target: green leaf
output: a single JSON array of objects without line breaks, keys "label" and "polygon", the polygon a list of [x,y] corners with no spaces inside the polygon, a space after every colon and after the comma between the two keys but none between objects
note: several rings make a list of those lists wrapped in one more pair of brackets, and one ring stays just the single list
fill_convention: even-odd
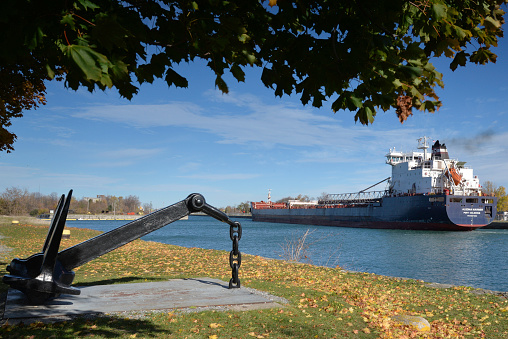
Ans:
[{"label": "green leaf", "polygon": [[498,55],[496,55],[488,49],[484,48],[480,48],[480,49],[472,53],[470,60],[475,63],[480,64],[485,64],[490,61],[495,63],[497,56]]},{"label": "green leaf", "polygon": [[187,79],[178,74],[178,73],[171,68],[168,68],[166,72],[165,80],[169,87],[170,86],[174,84],[177,87],[181,87],[185,88],[188,87],[188,83]]},{"label": "green leaf", "polygon": [[98,15],[97,17],[96,24],[93,28],[92,32],[95,39],[105,48],[111,52],[116,46],[127,50],[126,39],[129,35],[126,29],[119,24],[117,20],[106,15]]},{"label": "green leaf", "polygon": [[113,85],[113,83],[109,74],[105,73],[103,73],[100,80],[100,83],[105,86],[109,88],[111,88]]},{"label": "green leaf", "polygon": [[374,121],[375,111],[372,110],[370,106],[366,106],[359,109],[355,116],[355,121],[361,120],[359,121],[364,125],[372,124]]},{"label": "green leaf", "polygon": [[463,51],[456,54],[454,59],[450,64],[450,69],[453,71],[457,70],[456,69],[459,65],[464,67],[466,65],[467,59],[468,54]]},{"label": "green leaf", "polygon": [[420,67],[424,64],[423,63],[421,59],[410,59],[412,60],[408,60],[408,64],[410,64],[412,66]]},{"label": "green leaf", "polygon": [[41,27],[37,27],[35,32],[28,44],[28,48],[31,50],[35,49],[42,41],[45,35],[42,30]]},{"label": "green leaf", "polygon": [[230,69],[231,72],[237,81],[242,82],[246,81],[245,80],[245,74],[241,67],[237,64],[235,63]]},{"label": "green leaf", "polygon": [[45,65],[47,73],[49,78],[52,79],[55,77],[55,73],[52,68],[51,68],[49,64],[47,64]]},{"label": "green leaf", "polygon": [[374,122],[375,111],[372,111],[370,107],[366,106],[368,107],[365,107],[365,111],[368,122],[371,124]]},{"label": "green leaf", "polygon": [[439,107],[440,106],[440,102],[438,101],[432,101],[426,100],[428,101],[424,101],[419,109],[420,109],[423,111],[427,111],[432,113],[436,111]]},{"label": "green leaf", "polygon": [[394,81],[392,82],[396,89],[397,88],[398,88],[404,85],[402,83],[399,79],[394,79],[396,80],[392,80]]},{"label": "green leaf", "polygon": [[222,92],[227,94],[229,91],[228,87],[224,80],[219,76],[217,76],[215,82],[215,86],[219,88]]},{"label": "green leaf", "polygon": [[254,54],[249,53],[247,50],[244,50],[242,51],[247,60],[250,65],[254,65],[255,64],[257,60]]},{"label": "green leaf", "polygon": [[410,92],[413,97],[417,97],[418,99],[423,100],[424,98],[424,96],[419,92],[415,86],[414,86],[410,88]]},{"label": "green leaf", "polygon": [[90,9],[95,9],[100,8],[99,6],[88,0],[78,0],[78,2],[82,5],[85,10]]},{"label": "green leaf", "polygon": [[356,108],[360,108],[364,105],[363,104],[362,98],[356,97],[356,96],[352,94],[349,98],[349,100]]},{"label": "green leaf", "polygon": [[68,25],[73,31],[75,28],[75,21],[73,15],[69,13],[62,17],[62,18],[60,21],[61,24],[66,25]]},{"label": "green leaf", "polygon": [[436,68],[435,67],[431,62],[427,62],[424,67],[423,66],[424,71],[431,72],[435,72]]},{"label": "green leaf", "polygon": [[245,43],[250,40],[250,36],[246,34],[242,34],[238,36],[238,40],[243,43]]},{"label": "green leaf", "polygon": [[353,93],[352,93],[348,91],[342,93],[336,101],[332,104],[332,108],[334,112],[336,112],[343,109],[343,110],[347,109],[351,111],[355,111],[363,106],[363,103],[361,99],[353,95]]},{"label": "green leaf", "polygon": [[445,18],[447,17],[447,8],[448,8],[445,4],[435,3],[431,6],[432,15],[435,20],[440,21]]},{"label": "green leaf", "polygon": [[465,30],[458,26],[454,25],[453,28],[455,32],[455,34],[459,40],[462,40],[466,38],[470,38],[472,35],[472,34],[469,30]]},{"label": "green leaf", "polygon": [[403,65],[399,65],[399,69],[403,74],[412,79],[413,79],[422,75],[423,71],[420,67],[410,66]]},{"label": "green leaf", "polygon": [[[74,45],[65,46],[66,49],[65,54],[71,57],[72,59],[85,75],[87,80],[100,81],[102,73],[101,68],[97,67],[96,61],[100,55],[100,54],[94,51],[88,46]],[[106,57],[102,55],[104,58]]]},{"label": "green leaf", "polygon": [[112,64],[110,68],[111,72],[116,79],[118,79],[129,80],[128,73],[129,75],[128,66],[123,61],[119,60],[118,61],[112,62]]},{"label": "green leaf", "polygon": [[265,86],[273,89],[273,85],[275,81],[275,73],[272,69],[265,67],[264,67],[262,71],[261,78],[262,81]]},{"label": "green leaf", "polygon": [[500,28],[501,27],[501,23],[493,18],[489,16],[484,19],[484,25],[486,29],[491,30],[496,30]]}]

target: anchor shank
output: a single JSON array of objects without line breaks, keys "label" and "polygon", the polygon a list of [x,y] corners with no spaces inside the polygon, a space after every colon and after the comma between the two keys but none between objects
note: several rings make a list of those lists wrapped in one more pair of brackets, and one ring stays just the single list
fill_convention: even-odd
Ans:
[{"label": "anchor shank", "polygon": [[186,199],[133,221],[129,223],[62,251],[58,255],[58,259],[65,269],[71,270],[126,244],[167,225],[188,215],[193,211],[188,209],[187,202],[192,195]]}]

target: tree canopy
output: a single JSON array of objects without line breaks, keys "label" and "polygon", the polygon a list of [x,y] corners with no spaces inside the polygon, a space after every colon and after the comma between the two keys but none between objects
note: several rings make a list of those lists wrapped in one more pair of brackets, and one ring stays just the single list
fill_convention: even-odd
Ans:
[{"label": "tree canopy", "polygon": [[224,92],[229,92],[224,77],[228,72],[238,81],[245,81],[245,66],[263,67],[261,82],[279,96],[297,94],[303,103],[321,107],[324,101],[332,100],[332,111],[347,110],[354,112],[354,119],[364,124],[372,123],[377,111],[395,108],[401,123],[411,114],[412,108],[430,112],[437,110],[441,104],[435,90],[436,86],[443,86],[442,75],[429,60],[434,57],[447,56],[452,70],[469,62],[480,64],[496,61],[496,55],[490,50],[503,35],[504,12],[501,8],[508,0],[313,0],[245,0],[239,1],[217,0],[121,0],[78,0],[60,1],[6,0],[0,4],[0,133],[0,151],[11,151],[16,136],[7,130],[11,118],[20,117],[23,111],[44,104],[45,80],[61,79],[69,89],[84,87],[90,91],[116,88],[121,96],[129,99],[137,93],[140,84],[162,79],[170,86],[187,87],[188,79],[174,70],[176,64],[202,58],[215,75],[215,86]]},{"label": "tree canopy", "polygon": [[497,211],[499,212],[503,212],[508,211],[508,196],[506,195],[506,191],[505,187],[501,186],[496,186],[493,182],[489,181],[485,181],[483,185],[483,192],[486,194],[495,196],[498,198],[497,205]]}]

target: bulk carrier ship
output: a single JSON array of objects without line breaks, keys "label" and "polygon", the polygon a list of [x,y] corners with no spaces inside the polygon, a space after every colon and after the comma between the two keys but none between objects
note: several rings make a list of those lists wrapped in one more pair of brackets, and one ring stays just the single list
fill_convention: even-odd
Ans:
[{"label": "bulk carrier ship", "polygon": [[[418,139],[418,151],[401,152],[391,148],[386,156],[386,163],[392,167],[392,175],[367,189],[354,193],[330,194],[320,201],[303,202],[291,200],[286,203],[273,203],[268,192],[268,201],[251,202],[252,221],[350,227],[391,229],[458,231],[467,231],[488,225],[493,221],[496,214],[497,197],[483,194],[478,177],[473,175],[473,170],[465,166],[465,162],[449,158],[446,146],[436,141],[429,152],[428,137]],[[375,186],[387,181],[387,188],[383,191],[367,191]]]}]

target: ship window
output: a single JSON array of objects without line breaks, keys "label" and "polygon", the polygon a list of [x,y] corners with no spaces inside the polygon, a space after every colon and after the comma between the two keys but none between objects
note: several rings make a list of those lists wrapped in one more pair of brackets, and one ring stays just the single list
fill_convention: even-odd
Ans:
[{"label": "ship window", "polygon": [[478,199],[476,198],[466,198],[466,203],[478,203]]},{"label": "ship window", "polygon": [[485,214],[488,218],[492,218],[492,206],[485,206]]},{"label": "ship window", "polygon": [[492,199],[482,199],[482,203],[487,204],[493,204],[494,202],[494,200]]},{"label": "ship window", "polygon": [[450,202],[455,203],[460,203],[462,202],[462,198],[450,198]]}]

